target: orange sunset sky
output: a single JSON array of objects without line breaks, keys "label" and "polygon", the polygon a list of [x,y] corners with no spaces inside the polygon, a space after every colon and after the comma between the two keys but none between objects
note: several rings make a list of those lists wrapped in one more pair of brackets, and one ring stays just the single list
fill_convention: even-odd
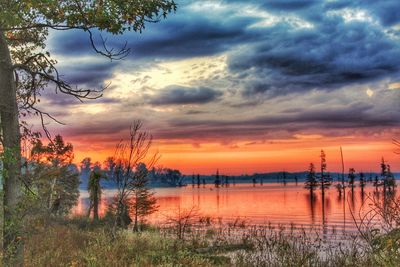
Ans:
[{"label": "orange sunset sky", "polygon": [[[81,88],[107,88],[101,98],[81,103],[74,98],[49,92],[44,93],[39,108],[51,114],[66,125],[60,125],[49,120],[45,123],[53,134],[59,134],[74,145],[76,164],[86,157],[102,162],[114,153],[114,147],[120,140],[128,137],[129,126],[137,119],[143,120],[143,129],[149,131],[154,137],[152,152],[158,151],[161,156],[158,165],[181,170],[184,174],[214,174],[217,168],[224,174],[251,174],[255,172],[290,171],[305,171],[311,161],[318,166],[320,150],[325,149],[329,171],[341,171],[339,146],[343,147],[346,171],[352,166],[358,171],[378,171],[381,156],[391,165],[393,171],[400,171],[400,156],[394,153],[396,148],[392,143],[392,138],[400,138],[400,25],[396,16],[386,16],[378,4],[358,2],[354,4],[344,1],[304,1],[296,5],[288,6],[275,1],[189,1],[178,1],[178,11],[161,22],[148,25],[143,33],[130,33],[120,36],[109,36],[110,44],[117,47],[126,41],[132,52],[124,60],[110,61],[97,55],[91,48],[86,33],[78,31],[51,32],[47,42],[51,52],[58,61],[58,68],[67,81]],[[38,118],[32,118],[31,123],[38,126]],[[95,32],[98,39],[101,32]]]}]

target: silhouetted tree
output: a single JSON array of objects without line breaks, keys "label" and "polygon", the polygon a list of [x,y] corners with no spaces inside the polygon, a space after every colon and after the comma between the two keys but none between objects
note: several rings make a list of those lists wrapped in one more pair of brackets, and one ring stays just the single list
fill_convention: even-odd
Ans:
[{"label": "silhouetted tree", "polygon": [[200,182],[201,184],[200,180],[200,176],[201,175],[197,174],[197,183],[198,189],[200,186]]},{"label": "silhouetted tree", "polygon": [[97,162],[94,166],[90,174],[88,182],[89,202],[88,216],[90,216],[92,209],[93,211],[93,220],[96,221],[100,218],[99,217],[98,208],[101,201],[102,190],[101,185],[100,183],[101,179],[105,177],[102,172],[100,164]]},{"label": "silhouetted tree", "polygon": [[181,186],[183,183],[183,179],[184,177],[179,170],[177,170],[166,168],[167,169],[163,169],[157,174],[162,176],[162,180],[172,186]]},{"label": "silhouetted tree", "polygon": [[225,186],[228,187],[229,185],[228,176],[224,176],[225,178]]},{"label": "silhouetted tree", "polygon": [[354,191],[355,181],[356,176],[355,174],[355,170],[354,168],[350,168],[349,170],[348,177],[348,182],[351,188],[352,192]]},{"label": "silhouetted tree", "polygon": [[319,178],[319,183],[321,190],[323,198],[324,200],[325,189],[327,189],[330,187],[331,183],[331,179],[330,175],[326,173],[327,167],[325,151],[321,150],[320,159],[321,157],[321,170]]},{"label": "silhouetted tree", "polygon": [[385,194],[386,193],[387,185],[386,181],[387,173],[387,166],[383,157],[382,158],[380,166],[381,164],[381,185],[383,186],[383,190]]},{"label": "silhouetted tree", "polygon": [[219,188],[218,187],[220,186],[221,182],[219,172],[218,168],[215,176],[215,180],[214,184],[215,182],[215,187]]},{"label": "silhouetted tree", "polygon": [[365,174],[362,172],[360,172],[359,175],[359,183],[362,190],[364,190],[364,188],[366,185],[366,181]]},{"label": "silhouetted tree", "polygon": [[315,171],[315,167],[313,163],[310,163],[308,170],[308,171],[305,182],[305,186],[304,187],[309,190],[310,190],[310,196],[313,197],[314,191],[318,186],[318,182],[317,177]]},{"label": "silhouetted tree", "polygon": [[282,180],[284,185],[286,186],[287,182],[286,177],[287,179],[286,174],[286,172],[282,172]]},{"label": "silhouetted tree", "polygon": [[376,175],[374,179],[374,183],[373,184],[377,192],[379,185],[380,187],[379,179],[377,175]]},{"label": "silhouetted tree", "polygon": [[391,192],[393,192],[395,187],[396,187],[396,182],[393,173],[391,172],[391,168],[389,164],[387,164],[387,173],[385,179],[386,186],[388,187]]}]

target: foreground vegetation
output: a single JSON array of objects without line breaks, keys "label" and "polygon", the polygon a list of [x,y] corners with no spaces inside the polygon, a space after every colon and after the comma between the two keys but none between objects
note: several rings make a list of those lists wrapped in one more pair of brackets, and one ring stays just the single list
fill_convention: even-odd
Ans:
[{"label": "foreground vegetation", "polygon": [[31,222],[33,228],[25,243],[25,266],[32,266],[400,266],[400,256],[398,251],[400,236],[398,231],[393,231],[387,234],[377,235],[369,242],[359,236],[350,238],[346,242],[326,243],[318,237],[313,236],[303,231],[282,231],[278,229],[272,229],[256,227],[247,227],[243,224],[229,225],[222,229],[211,225],[201,231],[187,227],[185,236],[178,236],[177,228],[172,226],[166,229],[147,227],[138,233],[127,229],[118,231],[117,235],[113,234],[107,219],[102,219],[93,224],[85,218],[60,219],[44,221],[42,217]]}]

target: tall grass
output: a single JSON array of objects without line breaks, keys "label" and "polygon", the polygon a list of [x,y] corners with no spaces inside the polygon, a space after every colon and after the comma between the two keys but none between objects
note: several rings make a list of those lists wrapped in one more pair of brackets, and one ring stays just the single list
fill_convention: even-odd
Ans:
[{"label": "tall grass", "polygon": [[[377,199],[373,201],[370,212],[359,218],[357,226],[359,233],[353,236],[346,236],[334,230],[329,235],[328,240],[324,239],[317,230],[308,230],[292,225],[287,227],[261,226],[248,225],[246,221],[239,218],[232,223],[224,224],[220,221],[196,216],[180,216],[178,220],[170,220],[167,227],[146,226],[140,233],[135,233],[131,230],[119,230],[115,236],[112,232],[112,224],[106,217],[93,224],[89,219],[82,217],[64,219],[32,218],[29,222],[31,230],[26,241],[25,266],[258,266],[400,266],[400,199],[385,197],[383,201]],[[382,217],[382,225],[377,229],[373,219],[377,216]]]},{"label": "tall grass", "polygon": [[26,249],[25,262],[26,266],[388,266],[384,263],[400,263],[391,261],[381,261],[369,250],[364,250],[364,241],[358,238],[349,239],[347,243],[339,243],[333,244],[327,243],[317,236],[312,237],[304,231],[288,232],[270,228],[253,228],[249,230],[239,225],[227,225],[224,229],[211,226],[205,231],[197,231],[193,229],[188,229],[185,240],[180,239],[173,234],[174,229],[169,230],[154,228],[149,228],[139,233],[135,233],[130,230],[121,230],[114,239],[107,223],[100,221],[97,225],[90,224],[86,219],[77,218],[73,219],[53,221],[44,228],[34,229],[26,241]]},{"label": "tall grass", "polygon": [[37,229],[30,235],[26,241],[25,266],[62,266],[208,266],[223,265],[227,260],[223,257],[216,257],[213,255],[205,255],[194,252],[186,243],[165,237],[157,231],[149,230],[139,233],[134,233],[129,230],[122,230],[118,232],[117,236],[113,238],[108,226],[101,223],[93,226],[86,225],[86,221],[75,219],[71,221],[59,221],[51,223],[44,229]]}]

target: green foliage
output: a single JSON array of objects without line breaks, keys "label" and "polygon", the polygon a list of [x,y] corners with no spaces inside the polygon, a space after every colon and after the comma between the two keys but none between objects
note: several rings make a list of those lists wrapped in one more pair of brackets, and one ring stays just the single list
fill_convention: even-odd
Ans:
[{"label": "green foliage", "polygon": [[382,266],[400,266],[400,229],[395,229],[384,235],[380,235],[374,238],[371,242],[372,249],[374,254],[374,257],[378,264]]},{"label": "green foliage", "polygon": [[89,205],[88,216],[90,216],[92,209],[93,211],[93,220],[98,220],[99,216],[98,212],[98,208],[101,201],[102,191],[102,189],[100,183],[101,179],[107,178],[106,177],[102,171],[100,166],[97,162],[91,171],[88,182],[89,201],[90,201]]},{"label": "green foliage", "polygon": [[[31,135],[37,138],[37,133],[32,133],[24,121],[26,117],[32,115],[39,116],[43,122],[44,116],[57,121],[53,116],[38,109],[36,105],[40,100],[41,92],[48,88],[55,88],[55,91],[71,95],[80,98],[96,98],[101,96],[101,91],[105,88],[93,88],[89,89],[75,88],[62,78],[56,67],[57,62],[46,49],[46,42],[50,30],[81,30],[88,34],[89,43],[95,52],[111,59],[121,59],[130,52],[126,46],[110,48],[103,37],[95,38],[94,34],[105,32],[115,35],[122,34],[126,31],[142,32],[147,22],[157,22],[176,10],[176,3],[172,0],[131,0],[127,1],[109,0],[81,0],[77,1],[69,0],[1,0],[0,5],[0,36],[6,40],[11,56],[12,65],[9,69],[14,70],[17,90],[17,99],[12,101],[18,102],[21,131],[24,137]],[[42,123],[46,137],[51,136],[43,123]]]},{"label": "green foliage", "polygon": [[134,181],[132,184],[132,196],[129,200],[129,206],[130,210],[134,217],[134,230],[137,231],[139,226],[138,223],[139,220],[144,221],[145,217],[153,213],[158,209],[156,197],[155,199],[153,191],[152,193],[148,187],[148,171],[145,164],[142,163],[138,165],[134,174]]},{"label": "green foliage", "polygon": [[71,164],[73,157],[73,148],[71,144],[65,144],[61,136],[57,135],[52,142],[47,145],[43,145],[40,141],[36,142],[33,147],[31,153],[33,161],[29,164],[27,169],[31,190],[35,192],[37,196],[36,209],[58,215],[64,215],[68,213],[71,208],[75,205],[79,196],[79,172],[75,165]]},{"label": "green foliage", "polygon": [[53,27],[62,27],[64,26],[73,27],[96,28],[110,32],[114,34],[120,34],[127,30],[140,31],[145,28],[145,22],[152,20],[156,20],[166,16],[170,12],[176,10],[176,4],[170,0],[140,0],[120,1],[112,0],[94,1],[82,0],[78,1],[66,0],[22,0],[12,0],[8,1],[2,1],[0,5],[0,24],[4,29],[27,28],[36,27],[36,28],[48,26]]},{"label": "green foliage", "polygon": [[221,260],[194,252],[189,245],[163,236],[158,232],[154,232],[147,231],[140,234],[135,234],[130,231],[123,230],[118,232],[116,237],[112,238],[106,227],[87,228],[83,230],[79,228],[71,221],[63,223],[53,223],[50,227],[45,230],[37,230],[30,235],[26,243],[26,252],[25,265],[28,266],[183,266],[218,266]]}]

